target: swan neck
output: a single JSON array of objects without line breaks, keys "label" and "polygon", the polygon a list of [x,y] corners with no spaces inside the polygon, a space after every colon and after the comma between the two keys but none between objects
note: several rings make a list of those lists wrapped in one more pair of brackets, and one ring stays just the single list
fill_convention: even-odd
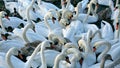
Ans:
[{"label": "swan neck", "polygon": [[44,48],[42,49],[41,47],[41,60],[42,66],[43,68],[47,68],[46,62],[44,54]]},{"label": "swan neck", "polygon": [[105,63],[106,59],[104,57],[101,61],[100,66],[100,68],[104,68]]},{"label": "swan neck", "polygon": [[22,35],[25,42],[28,43],[30,42],[28,38],[27,37],[26,33],[29,28],[30,28],[30,24],[29,23],[24,27]]},{"label": "swan neck", "polygon": [[101,39],[102,39],[102,35],[100,31],[101,30],[97,30],[92,36],[93,39],[97,33],[99,37]]},{"label": "swan neck", "polygon": [[3,32],[8,32],[4,29],[6,28],[3,26],[2,18],[0,16],[0,24]]},{"label": "swan neck", "polygon": [[101,45],[106,45],[106,47],[104,51],[98,56],[98,61],[102,59],[102,58],[110,49],[111,48],[111,44],[110,43],[106,41],[107,42],[103,41],[102,40]]},{"label": "swan neck", "polygon": [[47,20],[48,20],[48,16],[47,14],[44,18],[44,21],[47,27],[51,32],[52,30]]},{"label": "swan neck", "polygon": [[33,59],[40,49],[41,47],[41,42],[35,49],[29,59],[26,63],[27,64],[27,68],[30,68],[30,65]]},{"label": "swan neck", "polygon": [[36,0],[32,0],[31,4],[29,5],[31,6],[28,6],[26,11],[27,17],[27,21],[31,23],[30,20],[30,14],[29,16],[30,12],[29,12],[33,5],[35,1]]},{"label": "swan neck", "polygon": [[10,68],[14,68],[10,59],[12,58],[10,58],[11,56],[11,51],[8,51],[5,58],[7,63],[9,67]]},{"label": "swan neck", "polygon": [[116,5],[114,6],[117,6],[119,4],[119,0],[116,0]]},{"label": "swan neck", "polygon": [[70,0],[67,0],[66,10],[67,9],[69,9],[70,4]]}]

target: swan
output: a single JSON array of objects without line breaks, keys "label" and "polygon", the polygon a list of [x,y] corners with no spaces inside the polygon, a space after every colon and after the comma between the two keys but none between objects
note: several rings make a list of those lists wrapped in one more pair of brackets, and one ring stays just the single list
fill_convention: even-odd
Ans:
[{"label": "swan", "polygon": [[12,13],[14,12],[14,8],[16,8],[18,12],[18,9],[17,9],[19,5],[19,3],[17,2],[8,2],[5,0],[3,0],[5,4],[5,8],[9,10],[11,14]]},{"label": "swan", "polygon": [[[78,15],[78,19],[83,22],[86,23],[93,23],[97,21],[98,21],[98,15],[96,13],[98,7],[97,6],[97,1],[95,0],[91,0],[89,4],[86,6],[88,6],[88,10],[87,14],[84,14],[82,13]],[[95,10],[93,10],[92,5],[93,4],[95,4],[96,5]],[[91,11],[93,15],[92,16],[88,14],[90,14]]]},{"label": "swan", "polygon": [[98,2],[101,6],[102,5],[108,6],[109,5],[109,1],[113,1],[111,0],[98,0]]},{"label": "swan", "polygon": [[[73,12],[74,11],[74,7],[71,3],[70,4],[71,0],[61,0],[61,5],[63,10],[66,9],[67,9]],[[66,3],[67,3],[67,4],[66,5]]]},{"label": "swan", "polygon": [[[55,58],[58,54],[62,53],[61,52],[54,50],[46,49],[48,50],[44,50],[44,53],[45,59],[47,62],[46,63],[48,67],[53,67],[54,65]],[[35,56],[33,60],[33,65],[32,63],[33,67],[36,63],[36,66],[40,66],[40,64],[42,64],[41,60],[43,60],[39,57],[42,55],[39,51],[36,56]],[[78,48],[73,46],[75,44],[71,43],[67,43],[62,47],[62,51],[64,48],[72,48],[70,47],[74,48]],[[29,58],[29,57],[30,56],[26,57]],[[56,46],[55,47],[56,49]],[[50,58],[52,59],[49,59]],[[34,63],[35,63],[35,64],[34,65]]]},{"label": "swan", "polygon": [[[102,20],[101,24],[105,23],[103,24],[106,24],[102,27],[101,27],[100,31],[101,30],[102,37],[105,39],[112,40],[114,37],[114,35],[111,25],[107,22],[103,20]],[[106,31],[107,31],[107,32],[106,33]]]},{"label": "swan", "polygon": [[[31,2],[30,6],[28,6],[26,14],[27,14],[27,23],[25,27],[24,26],[23,30],[19,29],[16,29],[12,32],[15,32],[13,33],[19,36],[27,43],[32,42],[38,40],[43,41],[47,39],[43,36],[33,32],[35,29],[35,23],[32,21],[31,20],[29,14],[31,13],[29,11],[32,6],[34,2],[34,0],[32,0],[32,4]],[[27,29],[29,29],[30,28],[34,30],[32,31]],[[22,32],[22,36],[18,33],[21,33]],[[28,31],[27,32],[27,30],[28,30]],[[36,38],[37,37],[39,38]]]},{"label": "swan", "polygon": [[108,65],[105,66],[105,68],[116,67],[114,68],[119,68],[120,66],[120,61],[119,63],[120,59],[120,58],[117,58],[117,59],[113,61],[113,62]]},{"label": "swan", "polygon": [[0,24],[3,32],[7,32],[2,22],[2,17],[4,17],[6,13],[7,12],[1,11],[0,14]]},{"label": "swan", "polygon": [[82,67],[87,67],[85,65],[89,66],[93,65],[96,61],[96,56],[94,52],[92,52],[91,48],[89,43],[86,43],[86,41],[82,39],[78,41],[78,44],[80,48],[84,48],[85,52],[84,50],[85,55],[84,60],[82,64],[83,64]]},{"label": "swan", "polygon": [[62,52],[55,57],[54,64],[53,68],[60,68],[60,64],[59,63],[61,60],[65,60],[66,62],[71,63],[68,56],[67,55],[66,50],[67,52],[67,48],[66,48],[62,50]]},{"label": "swan", "polygon": [[[26,0],[26,1],[18,1],[20,5],[18,7],[18,12],[23,19],[24,20],[28,19],[27,18],[27,14],[24,12],[27,12],[29,6],[30,15],[30,19],[33,19],[31,20],[36,21],[38,19],[42,20],[43,18],[39,12],[37,10],[38,7],[35,3],[35,1]],[[31,6],[28,5],[31,4]],[[23,4],[20,3],[22,2]]]},{"label": "swan", "polygon": [[[9,67],[14,68],[14,67],[15,66],[15,68],[18,68],[22,66],[22,67],[26,68],[30,68],[32,66],[30,65],[33,60],[33,59],[39,50],[40,50],[41,46],[46,46],[50,47],[52,44],[52,42],[48,40],[47,40],[45,41],[44,41],[38,45],[32,54],[28,61],[24,63],[25,62],[23,62],[18,59],[13,60],[15,59],[12,60],[16,61],[14,62],[11,63],[10,58],[11,54],[8,50],[8,52],[6,56],[6,61]],[[16,65],[13,65],[12,64],[13,63]],[[17,61],[17,64],[16,62]],[[19,65],[20,65],[20,66],[19,67]]]},{"label": "swan", "polygon": [[81,66],[79,62],[80,58],[81,60],[82,53],[80,53],[80,51],[78,49],[74,48],[69,48],[67,51],[67,52],[72,54],[68,55],[70,58],[70,60],[71,64],[64,62],[60,62],[64,65],[60,65],[63,67],[61,68],[81,68]]},{"label": "swan", "polygon": [[98,48],[102,45],[104,44],[106,47],[102,53],[98,56],[97,61],[100,62],[103,56],[110,50],[111,46],[111,44],[109,42],[105,41],[100,41],[96,42],[93,46],[93,51],[97,50],[95,49]]},{"label": "swan", "polygon": [[41,16],[44,17],[44,15],[49,11],[47,10],[54,9],[58,10],[60,9],[56,6],[50,3],[45,2],[40,0],[37,0],[38,5],[39,9],[39,13],[43,15]]},{"label": "swan", "polygon": [[[20,61],[19,59],[12,55],[20,55],[20,52],[17,48],[13,47],[10,49],[9,50],[7,53],[1,52],[0,53],[0,62],[1,60],[0,64],[1,62],[0,67],[3,68],[11,68],[9,67],[8,66],[6,61],[5,61],[7,57],[7,55],[12,56],[7,58],[11,59],[13,60],[10,62],[14,63],[14,62],[18,63],[14,60],[16,60]],[[19,66],[21,65],[20,63]],[[8,55],[8,53],[9,53],[9,54]],[[22,57],[21,56],[21,58],[22,58]],[[23,61],[21,61],[21,62],[22,62]],[[12,68],[13,68],[13,67],[12,66]]]},{"label": "swan", "polygon": [[[99,66],[100,68],[104,68],[105,67],[106,68],[107,65],[109,65],[112,61],[111,55],[107,54],[102,58],[101,62],[96,64],[95,64],[89,67],[89,68],[98,68]],[[103,66],[105,66],[103,67]]]}]

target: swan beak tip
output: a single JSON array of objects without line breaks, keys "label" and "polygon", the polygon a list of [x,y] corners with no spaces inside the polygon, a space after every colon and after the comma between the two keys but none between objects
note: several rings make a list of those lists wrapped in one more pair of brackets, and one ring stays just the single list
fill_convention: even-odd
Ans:
[{"label": "swan beak tip", "polygon": [[23,59],[23,56],[20,54],[17,55],[21,58],[19,59]]}]

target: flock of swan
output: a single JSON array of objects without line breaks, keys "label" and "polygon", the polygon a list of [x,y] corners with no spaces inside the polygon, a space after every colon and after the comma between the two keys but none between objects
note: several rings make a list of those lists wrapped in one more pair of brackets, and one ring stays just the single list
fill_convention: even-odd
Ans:
[{"label": "flock of swan", "polygon": [[[61,9],[56,6],[50,3],[39,0],[14,0],[14,2],[11,1],[13,0],[6,1],[8,0],[3,0],[5,4],[5,8],[11,12],[9,14],[3,10],[1,11],[0,12],[0,35],[1,33],[0,42],[0,68],[120,68],[120,15],[120,7],[119,0],[116,0],[116,3],[111,0],[83,0],[77,3],[76,7],[74,7],[71,3],[72,0],[61,0]],[[99,10],[104,14],[104,18],[101,18],[98,10],[100,6],[107,6],[106,9],[104,10]],[[107,8],[109,8],[111,13],[109,14],[109,18],[107,18],[104,12],[108,9]],[[99,26],[96,24],[100,24]]]}]

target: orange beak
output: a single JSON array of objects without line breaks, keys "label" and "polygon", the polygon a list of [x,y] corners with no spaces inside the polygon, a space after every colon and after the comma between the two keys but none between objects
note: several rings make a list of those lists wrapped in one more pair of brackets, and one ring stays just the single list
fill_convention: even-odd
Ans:
[{"label": "orange beak", "polygon": [[23,59],[22,55],[19,53],[18,56],[21,58],[19,59]]}]

